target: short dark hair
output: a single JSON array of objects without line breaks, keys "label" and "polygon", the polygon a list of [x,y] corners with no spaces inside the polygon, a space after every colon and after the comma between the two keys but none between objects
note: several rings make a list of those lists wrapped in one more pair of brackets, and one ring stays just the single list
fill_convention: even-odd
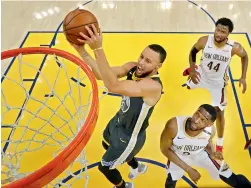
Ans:
[{"label": "short dark hair", "polygon": [[164,62],[166,58],[166,54],[167,54],[164,48],[161,46],[157,44],[152,44],[148,46],[151,50],[155,51],[155,52],[160,54],[160,63],[163,63]]},{"label": "short dark hair", "polygon": [[230,34],[233,30],[234,28],[233,22],[228,18],[224,18],[226,17],[218,19],[215,25],[216,27],[219,23],[220,24],[224,26],[227,26],[229,30]]},{"label": "short dark hair", "polygon": [[203,104],[199,107],[205,109],[211,116],[211,121],[214,122],[216,120],[217,116],[217,112],[215,108],[211,105],[207,104]]}]

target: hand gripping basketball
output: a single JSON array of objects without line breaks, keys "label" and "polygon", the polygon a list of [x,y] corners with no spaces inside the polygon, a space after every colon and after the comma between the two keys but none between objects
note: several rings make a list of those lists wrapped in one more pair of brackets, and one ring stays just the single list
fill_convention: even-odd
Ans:
[{"label": "hand gripping basketball", "polygon": [[81,32],[79,33],[85,40],[79,38],[77,39],[79,42],[88,44],[91,49],[94,50],[101,49],[102,47],[102,33],[100,28],[98,33],[97,29],[94,24],[92,24],[90,29],[90,26],[85,26],[85,29],[88,31],[89,35],[90,36],[88,36]]}]

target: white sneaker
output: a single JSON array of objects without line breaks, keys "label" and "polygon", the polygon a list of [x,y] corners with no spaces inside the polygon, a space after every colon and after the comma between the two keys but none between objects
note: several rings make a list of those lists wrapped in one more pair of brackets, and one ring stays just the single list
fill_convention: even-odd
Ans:
[{"label": "white sneaker", "polygon": [[134,183],[132,182],[126,182],[125,184],[125,188],[134,188]]},{"label": "white sneaker", "polygon": [[128,176],[128,178],[132,180],[136,178],[139,174],[144,174],[147,170],[148,166],[146,164],[142,163],[139,162],[139,164],[138,168],[134,169],[130,167],[130,172]]},{"label": "white sneaker", "polygon": [[[125,188],[134,188],[134,183],[132,182],[126,182],[125,184]],[[116,188],[116,186],[113,187]]]}]

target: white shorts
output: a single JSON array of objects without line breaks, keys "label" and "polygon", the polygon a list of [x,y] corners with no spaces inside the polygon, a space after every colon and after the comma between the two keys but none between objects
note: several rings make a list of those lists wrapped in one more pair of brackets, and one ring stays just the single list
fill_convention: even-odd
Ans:
[{"label": "white shorts", "polygon": [[227,105],[227,95],[226,88],[222,82],[222,84],[209,82],[208,79],[205,78],[205,76],[203,76],[200,66],[199,66],[197,71],[200,73],[201,77],[200,81],[198,84],[194,84],[190,78],[186,83],[186,85],[190,87],[190,89],[198,88],[202,88],[206,89],[210,92],[212,99],[212,106],[219,107],[220,110],[223,111]]},{"label": "white shorts", "polygon": [[[202,152],[196,155],[192,155],[186,156],[188,155],[177,154],[181,160],[182,160],[187,164],[192,167],[194,166],[206,169],[209,173],[212,178],[212,179],[217,180],[219,179],[219,175],[221,175],[227,178],[228,178],[232,175],[232,171],[231,170],[226,163],[223,166],[220,172],[220,164],[216,161],[210,158],[207,152],[206,151],[202,151]],[[167,166],[167,174],[170,173],[172,178],[172,180],[176,181],[180,179],[184,174],[184,170],[172,162],[168,161]]]}]

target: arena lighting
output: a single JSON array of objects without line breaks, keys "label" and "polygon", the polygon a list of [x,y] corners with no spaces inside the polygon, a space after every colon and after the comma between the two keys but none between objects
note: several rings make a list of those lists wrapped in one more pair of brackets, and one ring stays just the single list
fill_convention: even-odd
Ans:
[{"label": "arena lighting", "polygon": [[201,7],[206,10],[207,8],[207,4],[205,4]]},{"label": "arena lighting", "polygon": [[84,9],[84,6],[82,4],[78,3],[77,6],[79,9]]},{"label": "arena lighting", "polygon": [[229,8],[228,6],[229,10],[232,10],[234,6],[233,4],[229,4]]},{"label": "arena lighting", "polygon": [[235,13],[237,14],[233,14],[233,18],[235,18],[235,19],[239,17],[240,15],[240,13]]},{"label": "arena lighting", "polygon": [[172,5],[172,1],[171,3],[169,0],[165,0],[165,1],[160,3],[160,6],[162,10],[164,10],[171,9]]},{"label": "arena lighting", "polygon": [[105,9],[115,9],[116,7],[115,3],[113,2],[112,2],[108,1],[110,2],[103,2],[102,4],[102,8]]},{"label": "arena lighting", "polygon": [[41,12],[37,12],[33,13],[34,17],[37,19],[43,19],[43,18],[48,16],[53,15],[56,13],[59,13],[60,11],[59,7],[53,7],[55,8],[50,8],[46,11],[47,10],[42,10]]},{"label": "arena lighting", "polygon": [[111,9],[115,8],[115,4],[111,2],[110,4],[109,2],[109,6]]},{"label": "arena lighting", "polygon": [[55,6],[54,9],[57,13],[61,11],[60,10],[59,7]]},{"label": "arena lighting", "polygon": [[40,13],[36,13],[34,14],[36,19],[42,19],[43,17]]},{"label": "arena lighting", "polygon": [[44,17],[45,17],[49,14],[47,12],[43,11],[41,12]]},{"label": "arena lighting", "polygon": [[53,9],[48,9],[48,13],[51,15],[55,14],[54,13]]},{"label": "arena lighting", "polygon": [[103,9],[107,9],[108,8],[107,3],[103,2],[105,3],[102,3],[102,7]]}]

